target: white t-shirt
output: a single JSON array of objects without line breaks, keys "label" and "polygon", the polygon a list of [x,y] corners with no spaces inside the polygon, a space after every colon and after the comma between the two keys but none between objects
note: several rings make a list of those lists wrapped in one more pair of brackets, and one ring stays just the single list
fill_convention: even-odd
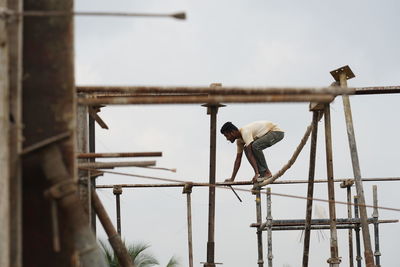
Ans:
[{"label": "white t-shirt", "polygon": [[236,141],[237,147],[237,153],[241,153],[243,151],[244,147],[248,145],[255,140],[263,136],[267,133],[271,131],[279,131],[284,132],[277,125],[272,122],[268,121],[255,121],[239,129],[239,130],[241,134],[242,138],[238,138]]}]

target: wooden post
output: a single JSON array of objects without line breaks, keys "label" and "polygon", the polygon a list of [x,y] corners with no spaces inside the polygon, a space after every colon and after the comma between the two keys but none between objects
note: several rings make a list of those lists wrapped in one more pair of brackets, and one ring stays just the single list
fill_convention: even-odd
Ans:
[{"label": "wooden post", "polygon": [[[4,18],[0,18],[0,241],[0,266],[9,266],[10,262],[10,222],[9,218],[10,214],[10,197],[9,193],[10,175],[10,153],[8,144],[9,140],[9,68],[8,37],[7,39],[6,21]],[[7,8],[7,0],[0,0],[0,8],[5,9]]]},{"label": "wooden post", "polygon": [[[9,49],[9,102],[10,122],[9,142],[10,164],[10,189],[9,187],[10,196],[10,267],[22,267],[22,186],[21,163],[20,154],[22,150],[22,111],[21,107],[22,103],[22,18],[14,18],[9,21],[7,25]],[[7,0],[9,10],[20,12],[22,11],[22,0]]]},{"label": "wooden post", "polygon": [[262,233],[261,224],[262,224],[262,218],[261,199],[261,190],[257,190],[256,195],[256,200],[255,198],[256,206],[256,216],[257,224],[261,225],[259,226],[257,229],[257,235],[258,255],[258,262],[257,262],[259,267],[263,267],[264,266],[263,253]]},{"label": "wooden post", "polygon": [[312,123],[313,127],[311,137],[310,153],[309,170],[309,175],[307,197],[308,197],[307,201],[306,212],[306,222],[304,230],[304,240],[303,261],[302,266],[307,267],[309,258],[309,251],[311,228],[312,211],[314,184],[315,170],[316,154],[317,140],[319,112],[321,111],[313,110],[313,119]]},{"label": "wooden post", "polygon": [[330,109],[330,105],[326,104],[324,109],[325,135],[326,157],[327,169],[328,191],[329,206],[330,226],[330,232],[331,236],[330,241],[330,252],[331,258],[327,260],[331,267],[338,267],[341,261],[338,255],[337,231],[336,226],[336,219],[335,202],[334,185],[333,164],[332,147],[331,126]]},{"label": "wooden post", "polygon": [[[366,219],[368,218],[366,209],[365,204],[365,200],[363,187],[361,178],[361,174],[356,142],[353,124],[350,102],[348,95],[342,95],[346,124],[349,144],[355,182],[358,199],[360,204],[359,208],[363,237],[365,262],[367,267],[374,267],[374,260],[371,246],[371,242],[368,224]],[[347,80],[355,77],[349,66],[345,66],[338,69],[331,72],[331,73],[335,80],[340,82],[340,87],[347,88]]]},{"label": "wooden post", "polygon": [[192,221],[191,206],[191,202],[192,184],[185,184],[185,186],[183,188],[183,193],[186,194],[187,198],[187,215],[188,235],[188,241],[189,267],[193,267],[193,253],[192,234]]},{"label": "wooden post", "polygon": [[267,189],[267,216],[266,220],[267,232],[268,254],[268,267],[273,267],[273,263],[272,244],[272,219],[273,221],[272,214],[272,210],[271,193],[271,189],[269,186]]}]

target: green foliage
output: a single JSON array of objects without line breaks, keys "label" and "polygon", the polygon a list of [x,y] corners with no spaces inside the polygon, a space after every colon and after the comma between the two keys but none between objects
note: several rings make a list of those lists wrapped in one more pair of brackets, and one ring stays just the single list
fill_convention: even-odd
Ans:
[{"label": "green foliage", "polygon": [[[142,243],[137,244],[132,244],[127,246],[128,253],[131,257],[132,261],[136,267],[145,267],[160,266],[158,261],[152,254],[148,252],[149,245]],[[118,261],[112,249],[105,241],[99,240],[100,244],[103,249],[105,257],[110,267],[119,267]],[[174,255],[169,261],[165,267],[180,267],[179,261]]]}]

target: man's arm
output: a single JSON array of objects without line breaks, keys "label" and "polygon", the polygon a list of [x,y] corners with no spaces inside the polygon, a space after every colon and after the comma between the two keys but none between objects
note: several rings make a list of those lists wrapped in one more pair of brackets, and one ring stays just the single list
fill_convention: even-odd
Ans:
[{"label": "man's arm", "polygon": [[237,153],[232,174],[230,179],[226,179],[225,182],[233,182],[235,179],[237,173],[240,167],[241,163],[242,156],[243,152],[238,152],[240,153]]},{"label": "man's arm", "polygon": [[253,168],[253,169],[255,173],[254,177],[253,177],[252,181],[255,182],[259,175],[259,172],[257,163],[255,157],[253,153],[252,147],[252,143],[249,144],[249,145],[244,148],[247,157],[249,161],[249,162]]}]

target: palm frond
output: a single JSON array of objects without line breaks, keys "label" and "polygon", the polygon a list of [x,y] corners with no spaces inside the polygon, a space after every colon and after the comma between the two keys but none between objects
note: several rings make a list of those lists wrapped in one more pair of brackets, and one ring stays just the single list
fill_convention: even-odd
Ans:
[{"label": "palm frond", "polygon": [[167,264],[167,266],[165,267],[179,267],[180,265],[180,263],[177,257],[173,256],[172,256]]}]

